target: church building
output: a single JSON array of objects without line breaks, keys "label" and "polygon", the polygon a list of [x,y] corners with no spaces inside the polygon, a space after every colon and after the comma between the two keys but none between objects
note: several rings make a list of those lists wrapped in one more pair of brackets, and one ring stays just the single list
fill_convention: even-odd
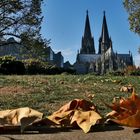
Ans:
[{"label": "church building", "polygon": [[74,64],[74,68],[75,68],[77,74],[84,74],[92,72],[99,74],[104,74],[108,72],[122,70],[128,66],[133,66],[133,57],[131,53],[130,52],[127,54],[118,54],[118,53],[113,51],[113,46],[111,38],[109,35],[106,18],[105,12],[104,11],[103,18],[101,35],[99,39],[99,46],[98,51],[97,53],[95,49],[94,38],[91,32],[89,16],[87,11],[86,19],[85,24],[84,34],[82,38],[80,51],[78,51],[76,61]]}]

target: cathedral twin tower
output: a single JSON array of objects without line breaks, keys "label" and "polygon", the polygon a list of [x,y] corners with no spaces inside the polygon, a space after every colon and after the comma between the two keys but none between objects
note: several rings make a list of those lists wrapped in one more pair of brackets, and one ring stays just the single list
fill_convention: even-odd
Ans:
[{"label": "cathedral twin tower", "polygon": [[[88,11],[87,12],[85,25],[84,36],[82,38],[82,46],[80,52],[82,54],[95,54],[95,50],[94,39],[92,36],[91,30],[90,28],[90,24],[89,20]],[[105,10],[104,13],[102,26],[102,30],[101,37],[99,39],[99,49],[98,54],[101,54],[107,51],[109,47],[112,47],[112,42],[110,37],[109,39],[109,35],[107,25],[105,13]]]},{"label": "cathedral twin tower", "polygon": [[106,20],[105,11],[103,17],[102,30],[101,35],[99,39],[99,46],[98,53],[95,52],[94,38],[92,35],[90,27],[90,23],[88,14],[88,10],[87,12],[85,24],[84,34],[82,37],[81,47],[80,52],[78,51],[77,57],[74,66],[75,69],[78,74],[83,74],[91,72],[102,74],[113,71],[118,71],[123,70],[128,66],[133,66],[133,59],[132,54],[123,54],[114,53],[112,43],[111,37],[109,37],[108,29]]}]

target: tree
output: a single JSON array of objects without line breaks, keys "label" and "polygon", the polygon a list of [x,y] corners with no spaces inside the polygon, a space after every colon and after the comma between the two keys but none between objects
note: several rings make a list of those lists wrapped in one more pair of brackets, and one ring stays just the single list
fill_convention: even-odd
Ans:
[{"label": "tree", "polygon": [[[1,0],[0,3],[0,39],[3,40],[7,39],[9,37],[13,37],[17,39],[20,43],[27,47],[28,50],[34,52],[34,54],[42,50],[44,46],[48,45],[48,41],[44,39],[42,39],[40,32],[42,19],[43,19],[41,8],[41,3],[42,5],[43,0]],[[3,42],[2,40],[0,45],[3,45],[4,41]],[[36,50],[38,49],[39,51]]]},{"label": "tree", "polygon": [[128,18],[130,25],[130,30],[131,30],[139,35],[140,35],[140,0],[124,0],[123,5],[124,3],[124,6],[127,11],[129,15],[129,18]]}]

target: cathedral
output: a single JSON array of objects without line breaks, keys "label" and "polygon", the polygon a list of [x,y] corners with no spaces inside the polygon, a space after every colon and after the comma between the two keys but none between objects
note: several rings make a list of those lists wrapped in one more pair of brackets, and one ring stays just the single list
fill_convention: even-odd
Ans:
[{"label": "cathedral", "polygon": [[131,53],[130,54],[130,50],[128,54],[120,54],[116,52],[113,51],[113,46],[111,38],[109,35],[106,18],[105,11],[103,14],[103,18],[101,35],[99,39],[99,45],[98,52],[96,52],[94,42],[94,38],[92,35],[90,27],[90,22],[89,18],[88,11],[87,12],[85,24],[84,34],[82,37],[81,45],[81,49],[78,51],[76,61],[74,64],[74,68],[75,68],[77,74],[84,74],[92,72],[93,73],[100,74],[104,74],[108,72],[116,71],[120,71],[127,67],[128,66],[133,66],[133,57]]}]

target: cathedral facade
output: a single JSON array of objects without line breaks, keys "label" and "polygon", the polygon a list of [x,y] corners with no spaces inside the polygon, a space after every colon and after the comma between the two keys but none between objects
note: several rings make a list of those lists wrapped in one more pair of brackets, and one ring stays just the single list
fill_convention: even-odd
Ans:
[{"label": "cathedral facade", "polygon": [[88,10],[87,12],[85,24],[84,35],[83,34],[81,45],[81,49],[78,51],[76,61],[74,64],[74,68],[75,68],[77,74],[85,74],[91,72],[93,72],[99,74],[104,74],[108,72],[122,70],[128,66],[133,66],[133,57],[131,53],[130,52],[127,54],[118,54],[118,53],[113,51],[113,47],[111,38],[109,35],[106,19],[105,13],[104,11],[103,18],[102,29],[100,38],[99,39],[99,46],[98,51],[96,54],[94,42],[94,38],[92,35],[90,27],[90,23],[88,14]]}]

